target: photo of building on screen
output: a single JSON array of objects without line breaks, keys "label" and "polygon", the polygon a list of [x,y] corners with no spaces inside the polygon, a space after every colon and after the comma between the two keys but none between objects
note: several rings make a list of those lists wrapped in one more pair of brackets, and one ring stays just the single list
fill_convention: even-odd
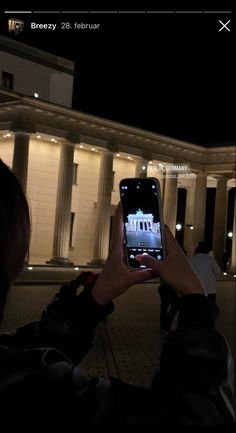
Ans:
[{"label": "photo of building on screen", "polygon": [[153,214],[148,213],[148,214],[144,213],[139,209],[133,214],[129,214],[127,218],[128,218],[128,222],[125,223],[126,232],[127,240],[127,245],[130,247],[137,247],[142,246],[156,248],[161,248],[161,243],[160,222],[154,222],[154,218]]}]

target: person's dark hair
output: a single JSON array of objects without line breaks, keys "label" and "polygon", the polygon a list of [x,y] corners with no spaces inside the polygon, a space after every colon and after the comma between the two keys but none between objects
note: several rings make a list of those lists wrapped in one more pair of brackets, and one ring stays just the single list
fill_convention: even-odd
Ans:
[{"label": "person's dark hair", "polygon": [[210,249],[209,245],[205,242],[204,241],[200,241],[195,251],[195,254],[200,254],[200,253],[204,254],[208,254],[210,250]]},{"label": "person's dark hair", "polygon": [[30,220],[28,204],[24,193],[16,177],[3,161],[0,158],[0,319],[2,314],[2,310],[5,301],[7,290],[11,284],[19,274],[23,267],[29,251],[30,233]]}]

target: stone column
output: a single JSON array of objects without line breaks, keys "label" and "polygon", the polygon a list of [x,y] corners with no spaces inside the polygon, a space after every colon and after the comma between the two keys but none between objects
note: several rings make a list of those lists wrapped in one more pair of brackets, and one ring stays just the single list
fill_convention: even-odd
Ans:
[{"label": "stone column", "polygon": [[70,225],[71,211],[73,166],[74,150],[74,144],[70,143],[61,144],[61,150],[60,157],[58,178],[57,195],[56,208],[54,232],[54,236],[52,258],[48,263],[67,266],[74,265],[69,260],[68,256],[69,250],[69,243]]},{"label": "stone column", "polygon": [[30,133],[24,132],[14,132],[15,136],[14,147],[13,159],[12,168],[14,173],[18,179],[21,185],[24,192],[26,193],[27,185],[28,162],[29,147]]},{"label": "stone column", "polygon": [[153,170],[154,177],[155,177],[159,180],[160,184],[161,194],[163,202],[164,202],[165,183],[166,174],[164,169],[165,163],[163,162],[157,161],[159,162],[155,162],[154,167],[154,172]]},{"label": "stone column", "polygon": [[232,242],[231,255],[230,272],[236,273],[236,192],[235,190],[234,197],[234,206],[233,225],[233,233]]},{"label": "stone column", "polygon": [[102,151],[101,154],[100,170],[99,174],[98,191],[97,203],[96,216],[94,246],[93,260],[88,264],[97,265],[99,266],[104,264],[108,255],[110,228],[111,206],[112,182],[113,154],[109,151]]},{"label": "stone column", "polygon": [[194,228],[193,232],[194,236],[194,249],[196,248],[199,242],[204,240],[205,222],[206,204],[207,182],[207,174],[197,174],[195,185],[195,189],[194,212],[194,219],[193,224]]},{"label": "stone column", "polygon": [[163,215],[164,223],[168,225],[173,235],[175,236],[176,225],[177,207],[177,187],[178,175],[176,174],[168,174],[168,172],[165,176],[165,181],[164,200]]},{"label": "stone column", "polygon": [[216,195],[215,200],[214,223],[213,236],[213,249],[215,257],[220,266],[222,263],[222,256],[224,251],[226,239],[226,229],[227,207],[227,178],[223,176],[219,176],[217,179]]},{"label": "stone column", "polygon": [[[200,173],[196,175],[193,188],[187,188],[187,195],[185,217],[184,242],[184,248],[186,252],[188,257],[191,257],[199,242],[204,240],[205,217],[206,205],[207,179],[207,175]],[[190,229],[189,225],[193,225],[193,230]]]},{"label": "stone column", "polygon": [[194,227],[194,210],[195,190],[195,186],[192,186],[187,188],[186,202],[185,212],[185,216],[184,237],[184,241],[183,246],[187,256],[189,258],[192,256],[193,252],[193,230],[190,229],[190,225]]},{"label": "stone column", "polygon": [[164,197],[165,183],[165,176],[161,174],[158,173],[158,175],[153,177],[157,177],[158,181],[159,179],[160,185],[162,199]]}]

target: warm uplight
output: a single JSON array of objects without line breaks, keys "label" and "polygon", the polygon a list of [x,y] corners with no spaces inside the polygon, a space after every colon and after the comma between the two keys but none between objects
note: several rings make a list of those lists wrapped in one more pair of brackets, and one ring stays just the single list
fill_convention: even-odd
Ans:
[{"label": "warm uplight", "polygon": [[79,270],[79,267],[74,267],[74,270],[77,270],[75,271]]},{"label": "warm uplight", "polygon": [[85,146],[81,145],[78,147],[82,148]]},{"label": "warm uplight", "polygon": [[180,229],[181,231],[182,225],[178,223],[177,225],[176,223],[176,228],[179,232]]},{"label": "warm uplight", "polygon": [[56,142],[58,141],[53,138],[52,138],[49,140],[55,143],[58,143]]},{"label": "warm uplight", "polygon": [[191,230],[195,229],[194,228],[191,224],[190,229]]},{"label": "warm uplight", "polygon": [[97,149],[93,148],[90,150],[94,151]]},{"label": "warm uplight", "polygon": [[36,137],[37,139],[41,139],[41,135],[37,135]]},{"label": "warm uplight", "polygon": [[8,133],[4,135],[3,134],[3,138],[11,137],[11,135],[12,134]]},{"label": "warm uplight", "polygon": [[232,231],[228,232],[228,237],[231,238],[233,237],[233,233],[231,232]]},{"label": "warm uplight", "polygon": [[120,157],[120,153],[117,153],[116,156],[119,157]]},{"label": "warm uplight", "polygon": [[149,161],[149,164],[153,164],[153,161]]},{"label": "warm uplight", "polygon": [[27,269],[29,270],[33,270],[33,267],[32,266],[28,266]]}]

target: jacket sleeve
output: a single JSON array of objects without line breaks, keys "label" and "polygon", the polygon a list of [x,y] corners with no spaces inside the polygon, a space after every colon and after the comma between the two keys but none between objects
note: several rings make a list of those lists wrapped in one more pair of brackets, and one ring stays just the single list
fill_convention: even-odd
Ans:
[{"label": "jacket sleeve", "polygon": [[[15,431],[42,431],[41,426],[44,431],[79,431],[83,425],[104,425],[104,424],[141,426],[150,425],[172,426],[197,425],[232,425],[235,421],[233,410],[233,395],[232,358],[226,341],[215,329],[215,323],[218,313],[217,306],[204,295],[185,295],[181,300],[178,329],[168,335],[162,351],[160,369],[153,382],[152,389],[138,388],[115,379],[90,378],[77,366],[73,365],[64,355],[53,349],[29,349],[27,342],[44,341],[51,338],[50,331],[47,337],[39,322],[33,330],[32,325],[21,329],[14,338],[28,350],[13,348],[5,349],[1,337],[2,350],[0,374],[1,380],[0,395],[2,414],[6,414],[6,422],[9,427],[9,421],[18,425],[30,425],[29,430],[25,429]],[[78,297],[78,304],[74,309],[79,313],[77,325],[73,323],[73,314],[68,326],[76,329],[74,342],[85,347],[77,352],[77,358],[88,346],[90,331],[100,319],[104,317],[104,313],[91,297],[90,293],[85,290]],[[35,360],[39,351],[39,364]],[[26,419],[25,408],[30,419]],[[37,429],[31,429],[35,422]]]},{"label": "jacket sleeve", "polygon": [[100,306],[93,298],[90,291],[91,287],[83,290],[79,295],[71,296],[67,296],[66,300],[56,296],[47,308],[43,315],[44,319],[26,325],[18,329],[15,335],[10,336],[6,335],[1,336],[1,343],[9,347],[27,348],[46,347],[52,347],[64,353],[75,363],[80,362],[95,342],[96,327],[99,321],[103,321],[107,315],[111,313],[114,309],[112,301],[105,306]]},{"label": "jacket sleeve", "polygon": [[[178,329],[168,335],[161,354],[160,371],[155,378],[151,389],[140,388],[113,378],[108,380],[94,379],[93,385],[86,389],[86,394],[90,401],[96,401],[92,411],[91,421],[104,421],[109,424],[136,426],[149,426],[149,425],[174,427],[179,426],[225,426],[235,426],[233,390],[233,363],[229,347],[225,339],[215,328],[215,323],[218,316],[218,306],[204,295],[192,294],[183,296],[180,302]],[[79,393],[80,397],[82,387],[78,386]]]},{"label": "jacket sleeve", "polygon": [[153,392],[157,399],[161,397],[161,403],[166,423],[181,425],[226,425],[235,423],[233,389],[233,362],[229,347],[225,339],[215,328],[215,322],[218,316],[218,308],[216,304],[203,295],[190,294],[184,296],[180,302],[180,309],[177,329],[168,335],[161,354],[160,371],[155,378],[153,384]]}]

